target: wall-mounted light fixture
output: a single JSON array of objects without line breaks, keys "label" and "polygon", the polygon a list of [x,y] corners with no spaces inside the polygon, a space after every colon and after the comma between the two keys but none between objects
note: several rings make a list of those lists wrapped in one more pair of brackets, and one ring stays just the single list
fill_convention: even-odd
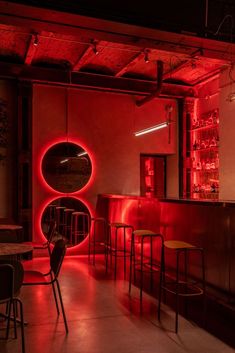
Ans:
[{"label": "wall-mounted light fixture", "polygon": [[134,134],[136,137],[139,136],[150,133],[163,128],[167,127],[169,124],[169,122],[167,121],[160,123],[156,125],[150,127],[136,132]]}]

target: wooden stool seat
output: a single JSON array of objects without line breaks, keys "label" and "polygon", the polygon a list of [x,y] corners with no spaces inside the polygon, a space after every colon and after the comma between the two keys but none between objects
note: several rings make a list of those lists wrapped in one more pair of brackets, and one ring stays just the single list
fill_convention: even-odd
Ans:
[{"label": "wooden stool seat", "polygon": [[167,240],[169,241],[164,241],[164,246],[167,248],[176,250],[179,249],[187,249],[196,248],[195,246],[189,243],[183,241],[173,240]]}]

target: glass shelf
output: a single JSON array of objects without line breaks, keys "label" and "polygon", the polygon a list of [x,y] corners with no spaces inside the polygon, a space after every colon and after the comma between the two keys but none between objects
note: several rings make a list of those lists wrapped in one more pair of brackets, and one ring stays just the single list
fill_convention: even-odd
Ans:
[{"label": "glass shelf", "polygon": [[185,116],[185,125],[186,129],[184,157],[185,158],[184,167],[183,182],[185,182],[186,187],[183,191],[193,199],[217,199],[219,195],[219,111],[217,108],[206,112],[199,111],[205,106],[197,105],[195,101],[187,105],[187,112]]},{"label": "glass shelf", "polygon": [[219,171],[219,169],[217,168],[213,168],[209,169],[188,169],[187,172],[190,173],[218,173]]},{"label": "glass shelf", "polygon": [[213,124],[209,125],[210,124],[203,126],[195,128],[189,129],[189,132],[196,132],[205,130],[209,130],[213,128],[218,128],[219,126],[219,124]]},{"label": "glass shelf", "polygon": [[201,152],[214,150],[218,150],[219,146],[210,146],[212,147],[202,148],[204,149],[200,148],[202,149],[196,149],[190,150],[187,152],[191,153],[196,152]]}]

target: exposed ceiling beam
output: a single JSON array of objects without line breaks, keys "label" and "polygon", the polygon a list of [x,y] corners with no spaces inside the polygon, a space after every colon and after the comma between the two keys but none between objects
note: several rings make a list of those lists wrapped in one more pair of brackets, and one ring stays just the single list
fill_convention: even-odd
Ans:
[{"label": "exposed ceiling beam", "polygon": [[164,80],[165,80],[172,77],[172,76],[178,72],[182,69],[188,66],[190,61],[193,59],[189,59],[191,60],[186,60],[182,62],[178,65],[172,69],[165,73],[164,72],[163,79]]},{"label": "exposed ceiling beam", "polygon": [[92,45],[89,45],[85,50],[82,55],[77,61],[74,65],[72,69],[74,71],[79,71],[83,65],[84,66],[91,58],[91,57],[95,55]]},{"label": "exposed ceiling beam", "polygon": [[128,70],[129,72],[131,68],[138,62],[143,59],[144,59],[144,52],[142,51],[138,53],[136,53],[134,57],[133,56],[130,62],[125,65],[122,69],[117,72],[116,71],[115,77],[120,77],[124,75]]},{"label": "exposed ceiling beam", "polygon": [[[52,84],[70,85],[73,86],[119,92],[138,95],[150,95],[156,88],[156,83],[149,81],[139,80],[120,77],[118,78],[112,76],[102,75],[80,72],[73,72],[71,73],[64,70],[43,68],[20,64],[11,64],[4,62],[0,62],[0,77],[5,77],[28,81]],[[167,83],[162,86],[161,97],[168,96],[175,98],[187,96],[194,96],[194,92],[192,88],[188,86]]]},{"label": "exposed ceiling beam", "polygon": [[37,48],[39,44],[39,38],[38,34],[32,34],[29,42],[25,56],[24,64],[25,63],[27,65],[31,65],[32,62],[35,54],[37,50]]},{"label": "exposed ceiling beam", "polygon": [[203,85],[219,77],[219,74],[226,68],[218,68],[220,69],[215,69],[215,70],[206,74],[202,77],[201,77],[193,82],[193,86],[198,88],[201,85]]},{"label": "exposed ceiling beam", "polygon": [[98,42],[96,41],[92,41],[90,45],[88,46],[87,47],[81,56],[74,65],[72,69],[74,71],[79,71],[85,64],[91,60],[91,58],[100,53],[98,52],[97,48]]},{"label": "exposed ceiling beam", "polygon": [[140,48],[150,48],[185,54],[190,56],[200,48],[203,52],[203,57],[213,58],[228,61],[235,61],[235,43],[230,43],[222,42],[215,40],[182,34],[174,33],[148,28],[94,18],[44,9],[0,0],[0,23],[29,29],[34,32],[39,33],[44,30],[49,32],[82,37],[88,41],[92,38],[129,45],[133,45]]}]

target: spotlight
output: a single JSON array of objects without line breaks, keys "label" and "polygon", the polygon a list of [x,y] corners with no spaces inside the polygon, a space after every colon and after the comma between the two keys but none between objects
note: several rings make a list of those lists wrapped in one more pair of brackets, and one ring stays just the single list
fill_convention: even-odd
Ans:
[{"label": "spotlight", "polygon": [[92,49],[95,55],[98,55],[99,53],[98,48],[97,50],[97,45],[96,41],[93,41],[92,44]]},{"label": "spotlight", "polygon": [[38,46],[39,42],[39,38],[37,34],[34,35],[33,45],[36,47]]},{"label": "spotlight", "polygon": [[150,51],[146,50],[144,52],[144,59],[145,63],[149,63],[150,59],[149,61],[149,52]]}]

